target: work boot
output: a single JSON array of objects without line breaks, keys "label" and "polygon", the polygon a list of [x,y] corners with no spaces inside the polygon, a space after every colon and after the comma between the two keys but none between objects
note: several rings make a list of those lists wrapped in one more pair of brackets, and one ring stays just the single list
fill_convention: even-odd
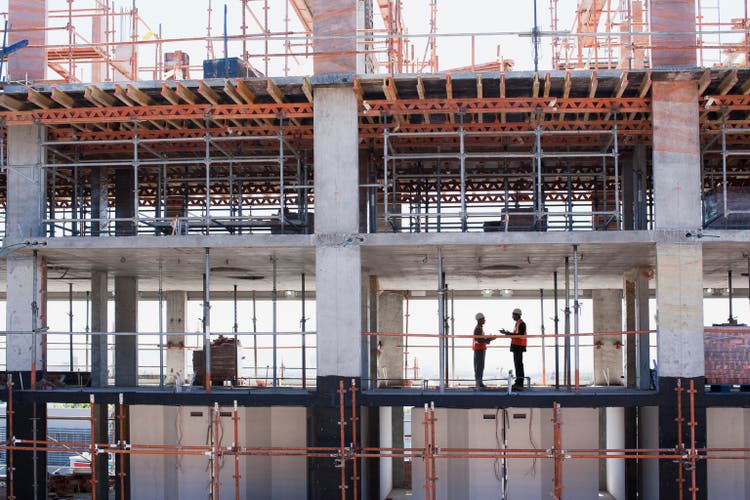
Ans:
[{"label": "work boot", "polygon": [[476,387],[477,389],[481,389],[486,388],[485,384],[482,383],[484,382],[479,381],[477,382],[476,383]]},{"label": "work boot", "polygon": [[521,392],[519,391],[524,391],[524,390],[523,386],[517,383],[516,383],[512,385],[511,390],[514,391]]}]

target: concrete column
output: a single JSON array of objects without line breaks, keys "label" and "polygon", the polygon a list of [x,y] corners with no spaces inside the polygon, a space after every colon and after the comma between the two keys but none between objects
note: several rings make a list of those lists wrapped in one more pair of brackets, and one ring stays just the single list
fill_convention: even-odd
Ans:
[{"label": "concrete column", "polygon": [[[650,270],[642,268],[636,270],[634,278],[635,302],[635,316],[636,320],[635,325],[637,331],[645,331],[649,330],[650,324],[649,317],[650,313],[649,300],[649,280]],[[633,336],[635,340],[636,387],[645,390],[649,388],[651,383],[650,372],[650,341],[651,335],[648,333],[643,333]]]},{"label": "concrete column", "polygon": [[[25,333],[7,334],[6,363],[7,371],[13,373],[16,387],[30,388],[31,370],[37,371],[37,381],[42,375],[44,354],[41,334],[34,341],[33,328],[44,328],[42,312],[45,308],[42,299],[41,290],[46,287],[41,255],[35,259],[29,250],[21,250],[38,237],[45,236],[41,222],[44,212],[46,177],[42,167],[38,140],[41,132],[36,125],[8,127],[8,153],[6,230],[5,247],[17,246],[19,253],[8,253],[6,260],[6,330]],[[18,452],[16,455],[14,485],[17,498],[46,499],[46,453],[37,452],[35,461],[32,452]],[[18,403],[14,405],[16,426],[13,431],[18,439],[44,439],[46,432],[46,404]]]},{"label": "concrete column", "polygon": [[312,0],[314,47],[314,73],[317,75],[329,73],[364,73],[364,57],[356,54],[358,47],[356,36],[357,29],[364,27],[364,2],[356,0]]},{"label": "concrete column", "polygon": [[316,246],[316,302],[318,339],[317,358],[318,377],[339,376],[351,378],[360,376],[361,292],[361,260],[358,231],[359,225],[358,196],[358,138],[356,97],[349,86],[332,88],[315,88],[315,138]]},{"label": "concrete column", "polygon": [[[378,363],[378,369],[381,385],[390,386],[401,386],[403,382],[404,361],[403,350],[404,337],[388,336],[379,337],[381,346]],[[391,333],[402,333],[404,329],[403,324],[403,306],[404,294],[399,291],[383,291],[378,298],[378,332]]]},{"label": "concrete column", "polygon": [[[109,484],[108,455],[105,453],[96,455],[96,494],[97,498],[108,498],[109,492]],[[109,426],[108,415],[108,405],[104,404],[94,403],[94,410],[95,421],[94,428],[94,437],[97,444],[103,444],[108,443],[108,430]]]},{"label": "concrete column", "polygon": [[623,169],[622,177],[623,207],[623,228],[627,230],[642,230],[647,229],[646,170],[646,154],[644,145],[635,145],[632,154],[627,160],[622,163]]},{"label": "concrete column", "polygon": [[[594,339],[596,348],[594,352],[594,381],[596,385],[623,385],[622,374],[622,334],[598,336]],[[593,328],[595,333],[610,332],[618,332],[622,330],[622,291],[616,290],[592,290],[593,314]]]},{"label": "concrete column", "polygon": [[91,186],[91,218],[101,220],[97,223],[93,223],[91,227],[91,236],[98,236],[109,233],[108,224],[106,220],[108,217],[108,169],[103,167],[92,168],[89,175]]},{"label": "concrete column", "polygon": [[655,68],[662,67],[695,67],[696,61],[695,14],[696,16],[695,0],[652,0],[650,3],[651,31],[660,34],[651,36],[652,50],[651,57],[652,61],[651,65]]},{"label": "concrete column", "polygon": [[[358,122],[356,97],[348,84],[340,87],[315,88],[314,123],[314,143],[316,211],[315,241],[316,245],[317,379],[316,402],[309,409],[310,431],[308,435],[309,446],[338,446],[338,398],[336,392],[341,380],[348,389],[352,378],[358,381],[361,377],[363,346],[361,337],[362,325],[362,278],[359,227]],[[330,462],[311,460],[308,489],[310,499],[340,497],[339,484],[340,471]]]},{"label": "concrete column", "polygon": [[[638,268],[630,271],[623,277],[626,315],[625,326],[627,332],[640,331],[645,331],[649,329],[649,316],[650,312],[649,303],[649,279],[651,275],[651,270],[647,268]],[[647,390],[650,384],[650,333],[628,334],[625,339],[626,347],[626,371],[625,380],[627,387],[636,387]]]},{"label": "concrete column", "polygon": [[[706,413],[702,395],[704,390],[703,295],[702,247],[699,241],[656,243],[656,261],[658,328],[659,390],[661,401],[659,405],[659,447],[673,447],[679,442],[690,442],[690,431],[694,429],[698,448],[704,447],[706,440]],[[698,93],[695,81],[654,82],[652,92],[653,154],[656,230],[673,230],[681,237],[700,228],[702,223],[701,196],[702,181],[700,163]],[[680,382],[685,389],[692,379],[697,390],[694,427],[683,425],[683,435],[679,437],[675,421],[677,410],[675,388]],[[660,499],[678,498],[680,492],[669,478],[676,477],[678,464],[665,460],[660,462]],[[662,0],[651,7],[665,15],[664,3],[677,10],[669,14],[676,19],[692,5],[693,1],[677,2]],[[698,467],[698,498],[706,498],[706,464],[702,461]],[[688,56],[677,56],[669,62],[673,65],[689,64]],[[688,398],[683,396],[683,415],[689,415]],[[679,31],[695,29],[686,22],[678,25]],[[693,41],[686,45],[694,60]],[[653,31],[665,31],[664,26],[652,26]],[[690,494],[685,484],[682,495]]]},{"label": "concrete column", "polygon": [[169,381],[174,380],[179,376],[184,382],[185,376],[185,358],[184,339],[187,299],[187,293],[183,291],[168,291],[165,293],[167,316],[167,333],[177,332],[180,335],[167,335],[166,379]]},{"label": "concrete column", "polygon": [[[132,170],[128,169],[117,169],[115,176],[115,214],[116,218],[130,218],[134,217],[136,209],[134,195],[135,183]],[[118,221],[115,225],[115,234],[118,236],[131,236],[136,234],[136,228],[134,223],[129,221]]]},{"label": "concrete column", "polygon": [[[114,280],[115,294],[115,332],[137,332],[138,290],[137,277],[116,276]],[[138,348],[136,335],[115,335],[115,384],[119,386],[134,387],[138,385]]]},{"label": "concrete column", "polygon": [[96,332],[106,332],[108,327],[108,273],[105,271],[93,271],[91,279],[91,327],[93,333],[91,343],[91,357],[92,361],[91,376],[91,383],[92,387],[105,387],[108,383],[108,335],[97,335]]},{"label": "concrete column", "polygon": [[[92,25],[91,34],[92,43],[104,43],[106,40],[106,26],[105,17],[100,15],[92,18]],[[91,66],[91,82],[100,82],[104,81],[107,73],[106,65],[103,63],[93,63]],[[97,9],[99,14],[105,14],[107,9],[99,7],[101,8]]]},{"label": "concrete column", "polygon": [[9,34],[8,45],[24,40],[29,40],[29,45],[20,51],[8,56],[8,81],[25,81],[42,80],[46,79],[47,61],[46,44],[47,40],[46,31],[40,28],[47,28],[47,0],[9,0],[8,7],[9,16],[8,20],[12,30]]}]

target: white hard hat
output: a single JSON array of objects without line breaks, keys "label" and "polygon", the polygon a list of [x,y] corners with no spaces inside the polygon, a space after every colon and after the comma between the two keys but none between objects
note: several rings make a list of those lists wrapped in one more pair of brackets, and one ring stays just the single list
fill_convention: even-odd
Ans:
[{"label": "white hard hat", "polygon": [[522,312],[520,308],[515,308],[512,312],[512,314],[515,314],[522,315]]},{"label": "white hard hat", "polygon": [[475,315],[475,319],[478,320],[485,319],[485,315],[484,317],[483,313],[480,312]]}]

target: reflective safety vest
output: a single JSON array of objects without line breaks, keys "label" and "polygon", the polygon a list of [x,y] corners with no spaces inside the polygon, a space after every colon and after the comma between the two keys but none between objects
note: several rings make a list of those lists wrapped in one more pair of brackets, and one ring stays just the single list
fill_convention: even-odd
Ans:
[{"label": "reflective safety vest", "polygon": [[[524,336],[516,336],[519,335],[520,326],[523,324],[525,327],[525,324],[521,318],[516,323],[514,328],[513,335],[511,342],[511,345],[514,345],[522,347],[527,347],[527,338]],[[524,334],[526,333],[524,330]]]},{"label": "reflective safety vest", "polygon": [[480,337],[484,336],[483,328],[481,326],[477,326],[474,331],[474,337],[472,346],[472,350],[477,351],[483,351],[487,350],[487,343],[486,339]]}]

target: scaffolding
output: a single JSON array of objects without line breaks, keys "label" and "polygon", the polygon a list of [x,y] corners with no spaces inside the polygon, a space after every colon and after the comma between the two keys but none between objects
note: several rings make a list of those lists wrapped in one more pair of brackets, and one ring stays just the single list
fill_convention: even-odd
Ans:
[{"label": "scaffolding", "polygon": [[[231,408],[231,441],[226,444],[221,431],[221,406],[216,402],[211,409],[211,441],[203,445],[143,444],[131,442],[125,438],[127,405],[120,394],[114,424],[118,431],[114,442],[98,442],[96,438],[96,396],[90,395],[91,442],[63,442],[46,438],[20,439],[15,437],[13,379],[9,380],[7,438],[0,448],[8,454],[8,499],[14,499],[14,458],[18,452],[31,452],[36,462],[44,453],[65,451],[90,454],[92,499],[96,500],[97,461],[93,457],[112,455],[117,457],[160,456],[171,455],[205,457],[210,499],[217,499],[224,488],[233,489],[238,499],[241,491],[240,460],[252,457],[289,457],[330,463],[340,470],[340,499],[357,498],[361,471],[368,461],[381,458],[406,458],[423,462],[424,474],[422,481],[414,477],[413,484],[422,483],[426,498],[436,498],[441,485],[436,464],[458,459],[502,461],[505,478],[500,490],[507,493],[507,467],[516,459],[552,460],[554,473],[550,494],[557,499],[564,498],[563,464],[572,461],[603,460],[610,459],[675,461],[678,469],[676,485],[680,498],[697,498],[699,487],[697,479],[697,464],[702,461],[723,460],[747,460],[750,456],[750,448],[699,447],[696,437],[696,389],[692,379],[686,388],[679,379],[675,389],[677,442],[670,448],[575,449],[563,446],[565,409],[555,402],[552,407],[553,441],[549,448],[509,448],[506,443],[499,443],[497,447],[473,448],[444,447],[436,432],[435,403],[423,406],[423,446],[386,448],[367,446],[358,435],[360,409],[357,394],[360,390],[353,381],[347,388],[342,380],[338,387],[339,446],[319,447],[260,447],[242,444],[239,438],[239,410],[236,400]],[[124,495],[127,476],[123,460],[118,459],[115,472],[120,495]],[[232,484],[222,483],[220,472],[225,458],[233,469]]]}]

